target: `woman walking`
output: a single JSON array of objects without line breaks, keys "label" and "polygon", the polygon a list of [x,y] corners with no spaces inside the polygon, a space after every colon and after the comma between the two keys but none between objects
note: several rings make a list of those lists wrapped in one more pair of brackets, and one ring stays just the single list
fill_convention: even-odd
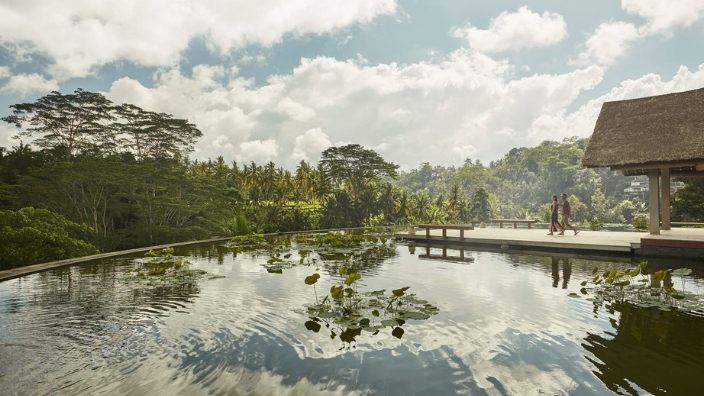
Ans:
[{"label": "woman walking", "polygon": [[558,215],[559,203],[556,195],[553,195],[551,205],[551,218],[550,231],[547,235],[554,235],[554,231],[562,230],[560,232],[565,232],[560,225],[558,219]]}]

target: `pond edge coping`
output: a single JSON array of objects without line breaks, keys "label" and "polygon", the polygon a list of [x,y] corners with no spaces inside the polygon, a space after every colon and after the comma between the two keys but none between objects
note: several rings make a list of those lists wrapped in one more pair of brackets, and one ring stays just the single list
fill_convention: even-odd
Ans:
[{"label": "pond edge coping", "polygon": [[[89,261],[136,253],[145,252],[158,249],[196,244],[218,242],[230,240],[233,237],[216,237],[208,239],[164,244],[146,247],[142,247],[125,250],[109,252],[42,263],[18,267],[5,270],[0,270],[0,282],[2,282],[16,278],[51,269],[59,268]],[[321,229],[265,233],[261,235],[270,236],[296,234],[351,230],[373,229],[378,227],[350,227],[346,228]]]},{"label": "pond edge coping", "polygon": [[31,265],[13,268],[0,271],[0,282],[51,269],[59,268],[89,261],[136,253],[145,252],[152,250],[194,244],[213,242],[217,242],[231,239],[231,237],[219,237],[203,240],[182,242],[165,244],[147,247],[143,247],[97,254],[93,255],[72,258]]}]

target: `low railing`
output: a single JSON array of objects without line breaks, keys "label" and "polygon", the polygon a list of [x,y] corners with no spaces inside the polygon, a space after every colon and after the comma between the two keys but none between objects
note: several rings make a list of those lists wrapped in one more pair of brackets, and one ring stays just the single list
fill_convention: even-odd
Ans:
[{"label": "low railing", "polygon": [[442,238],[447,240],[447,231],[448,229],[460,231],[460,240],[464,240],[464,230],[473,230],[474,226],[470,224],[420,224],[416,227],[420,228],[424,228],[426,232],[426,238],[430,239],[430,229],[442,229]]}]

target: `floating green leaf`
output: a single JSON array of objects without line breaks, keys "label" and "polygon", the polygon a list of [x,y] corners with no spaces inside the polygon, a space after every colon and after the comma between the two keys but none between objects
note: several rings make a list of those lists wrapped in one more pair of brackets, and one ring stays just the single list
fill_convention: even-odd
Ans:
[{"label": "floating green leaf", "polygon": [[641,272],[641,267],[639,266],[637,266],[627,271],[628,276],[634,277],[640,274]]},{"label": "floating green leaf", "polygon": [[351,285],[358,280],[361,279],[361,275],[358,274],[360,273],[353,272],[348,275],[344,282],[345,285]]},{"label": "floating green leaf", "polygon": [[309,330],[317,333],[321,329],[321,325],[317,322],[310,320],[305,322],[305,328]]},{"label": "floating green leaf", "polygon": [[692,272],[692,270],[688,268],[680,268],[672,271],[672,275],[687,276],[691,274]]},{"label": "floating green leaf", "polygon": [[398,289],[392,290],[393,295],[397,297],[400,297],[404,295],[406,290],[407,290],[411,287],[404,287]]},{"label": "floating green leaf", "polygon": [[361,328],[348,328],[340,334],[340,339],[344,342],[350,343],[355,341],[355,337],[360,335],[361,333]]},{"label": "floating green leaf", "polygon": [[333,299],[338,300],[342,299],[344,294],[344,288],[341,286],[332,286],[330,290],[330,295],[331,295]]},{"label": "floating green leaf", "polygon": [[273,263],[283,262],[283,260],[277,257],[272,257],[267,260],[267,264],[275,264]]},{"label": "floating green leaf", "polygon": [[381,325],[385,327],[389,327],[396,326],[398,325],[398,321],[397,323],[396,319],[386,319],[381,321]]},{"label": "floating green leaf", "polygon": [[317,273],[313,273],[315,274],[306,277],[304,281],[306,285],[312,285],[316,283],[320,277],[321,276]]}]

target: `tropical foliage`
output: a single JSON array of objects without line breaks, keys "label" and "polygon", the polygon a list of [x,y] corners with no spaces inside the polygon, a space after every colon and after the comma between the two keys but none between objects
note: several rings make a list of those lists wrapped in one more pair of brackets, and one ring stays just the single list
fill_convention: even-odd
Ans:
[{"label": "tropical foliage", "polygon": [[25,265],[98,253],[97,249],[92,245],[78,238],[90,231],[88,227],[72,222],[60,215],[47,210],[28,207],[15,211],[0,211],[0,265],[0,269],[10,268]]}]

